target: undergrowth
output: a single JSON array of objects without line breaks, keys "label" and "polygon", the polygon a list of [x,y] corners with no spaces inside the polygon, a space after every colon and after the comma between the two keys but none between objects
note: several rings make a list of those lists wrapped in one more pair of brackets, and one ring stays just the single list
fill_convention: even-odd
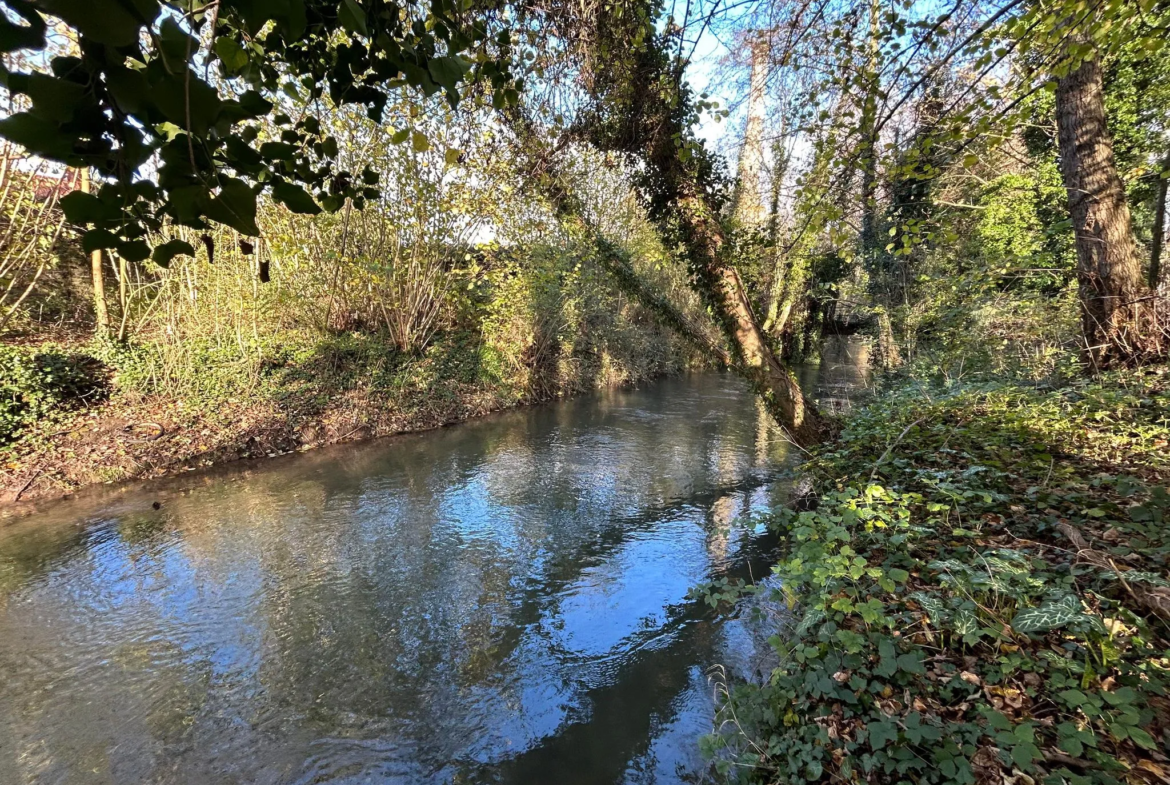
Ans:
[{"label": "undergrowth", "polygon": [[781,662],[764,684],[730,685],[720,711],[721,729],[705,741],[723,774],[749,782],[1068,783],[1166,782],[1170,719],[1167,670],[1170,666],[1170,539],[1165,528],[1170,506],[1170,374],[1163,368],[1049,389],[1003,383],[934,390],[909,385],[892,391],[852,417],[841,436],[806,465],[820,492],[815,510],[780,510],[772,520],[788,547],[775,572],[791,611],[791,623],[769,639]]},{"label": "undergrowth", "polygon": [[99,363],[91,357],[51,345],[36,347],[0,346],[0,447],[15,439],[20,430],[35,422],[59,413],[83,400],[92,399],[104,392],[105,378]]}]

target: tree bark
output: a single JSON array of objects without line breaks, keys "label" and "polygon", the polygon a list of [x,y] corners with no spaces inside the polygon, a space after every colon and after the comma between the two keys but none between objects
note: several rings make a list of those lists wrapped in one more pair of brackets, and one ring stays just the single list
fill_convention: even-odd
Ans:
[{"label": "tree bark", "polygon": [[1078,264],[1077,272],[1085,361],[1093,371],[1123,365],[1141,358],[1147,336],[1141,335],[1139,304],[1135,303],[1142,287],[1140,266],[1124,189],[1115,164],[1112,142],[1106,123],[1101,70],[1096,59],[1083,61],[1078,67],[1058,79],[1056,105],[1061,171],[1074,230]]},{"label": "tree bark", "polygon": [[[96,248],[91,254],[91,271],[94,294],[94,305],[96,332],[104,336],[108,331],[110,325],[105,293],[102,251]],[[80,173],[80,188],[82,192],[89,193],[91,189],[88,168],[81,168]]]},{"label": "tree bark", "polygon": [[796,444],[806,447],[820,443],[833,435],[832,423],[820,414],[815,405],[803,392],[792,375],[772,350],[753,312],[747,292],[735,267],[723,258],[724,232],[707,201],[688,187],[683,187],[675,203],[677,207],[676,218],[692,268],[699,272],[696,282],[731,342],[740,372],[751,384],[775,418]]},{"label": "tree bark", "polygon": [[[1161,258],[1165,237],[1166,203],[1170,182],[1161,172],[1156,197],[1150,266],[1148,280],[1148,286],[1155,290],[1159,288],[1161,281]],[[1170,168],[1170,155],[1162,163],[1161,169],[1164,171]]]},{"label": "tree bark", "polygon": [[756,228],[765,223],[766,215],[760,189],[760,179],[764,155],[764,120],[767,73],[770,45],[765,35],[756,34],[750,40],[751,70],[746,128],[737,168],[737,189],[735,199],[735,215],[741,225]]}]

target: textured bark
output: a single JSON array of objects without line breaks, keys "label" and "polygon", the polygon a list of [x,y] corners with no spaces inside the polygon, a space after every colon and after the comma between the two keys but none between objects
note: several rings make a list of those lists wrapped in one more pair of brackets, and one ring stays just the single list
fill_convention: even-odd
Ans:
[{"label": "textured bark", "polygon": [[[1160,177],[1155,206],[1155,216],[1153,230],[1151,258],[1148,281],[1148,286],[1152,289],[1159,288],[1161,281],[1161,258],[1164,245],[1165,233],[1166,203],[1170,181],[1164,177]],[[1170,156],[1161,163],[1163,172],[1170,167]]]},{"label": "textured bark", "polygon": [[739,371],[753,386],[778,422],[798,445],[808,447],[831,438],[834,424],[820,414],[815,405],[803,392],[792,375],[772,350],[753,312],[747,292],[735,267],[724,259],[721,252],[724,241],[723,230],[706,200],[685,187],[678,195],[676,219],[683,234],[692,269],[699,271],[705,290],[701,292],[708,301],[732,343]]},{"label": "textured bark", "polygon": [[1058,80],[1056,104],[1061,170],[1076,238],[1078,285],[1084,343],[1084,359],[1094,370],[1125,364],[1141,357],[1146,336],[1141,335],[1139,305],[1135,303],[1142,289],[1141,272],[1123,185],[1116,168],[1112,142],[1107,128],[1100,65],[1094,60],[1087,60]]}]

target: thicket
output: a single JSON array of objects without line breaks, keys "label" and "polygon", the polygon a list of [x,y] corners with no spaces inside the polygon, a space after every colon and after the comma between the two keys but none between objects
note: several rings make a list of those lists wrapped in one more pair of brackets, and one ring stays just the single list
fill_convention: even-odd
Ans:
[{"label": "thicket", "polygon": [[[188,243],[194,253],[174,256],[165,266],[97,250],[107,324],[96,323],[89,258],[68,234],[55,240],[63,256],[39,262],[56,276],[50,284],[32,272],[8,340],[34,343],[63,335],[73,348],[107,365],[116,398],[181,400],[211,414],[223,400],[269,402],[299,415],[323,411],[332,397],[360,387],[391,406],[410,409],[406,399],[429,394],[436,400],[488,394],[496,407],[543,399],[680,370],[695,359],[644,307],[621,292],[597,263],[594,249],[562,232],[548,209],[516,185],[518,175],[502,134],[483,113],[454,113],[439,103],[406,101],[386,108],[386,122],[379,124],[339,108],[322,109],[320,119],[343,143],[337,155],[346,163],[376,166],[388,183],[382,198],[331,213],[299,214],[272,200],[260,199],[256,218],[264,239],[245,238],[227,226],[201,231],[170,225],[152,240],[157,244]],[[593,210],[601,230],[629,254],[640,277],[697,313],[681,275],[663,263],[669,256],[647,222],[623,173],[582,152],[574,164],[579,175],[593,183]],[[426,139],[404,142],[391,123],[413,119],[428,126]],[[28,375],[10,375],[5,382],[20,399],[41,400]],[[64,221],[55,197],[40,205],[59,232]],[[23,414],[10,422],[7,441],[37,418]],[[14,183],[14,210],[36,198]],[[78,184],[74,175],[62,179],[67,193]],[[57,282],[79,278],[84,285],[71,288]]]},{"label": "thicket", "polygon": [[0,447],[15,439],[23,428],[89,400],[94,400],[104,392],[106,380],[101,365],[93,357],[73,352],[63,347],[43,345],[35,347],[0,346]]}]

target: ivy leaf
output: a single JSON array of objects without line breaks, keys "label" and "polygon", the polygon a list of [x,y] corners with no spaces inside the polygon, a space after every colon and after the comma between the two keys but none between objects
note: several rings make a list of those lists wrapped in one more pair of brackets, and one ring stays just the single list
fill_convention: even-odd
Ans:
[{"label": "ivy leaf", "polygon": [[173,239],[165,243],[156,246],[152,255],[152,260],[157,264],[163,267],[167,267],[176,255],[183,254],[194,257],[194,250],[190,243],[177,239]]},{"label": "ivy leaf", "polygon": [[284,205],[294,213],[311,215],[320,214],[321,208],[303,188],[296,184],[281,180],[274,183],[273,188],[273,195],[276,200]]}]

